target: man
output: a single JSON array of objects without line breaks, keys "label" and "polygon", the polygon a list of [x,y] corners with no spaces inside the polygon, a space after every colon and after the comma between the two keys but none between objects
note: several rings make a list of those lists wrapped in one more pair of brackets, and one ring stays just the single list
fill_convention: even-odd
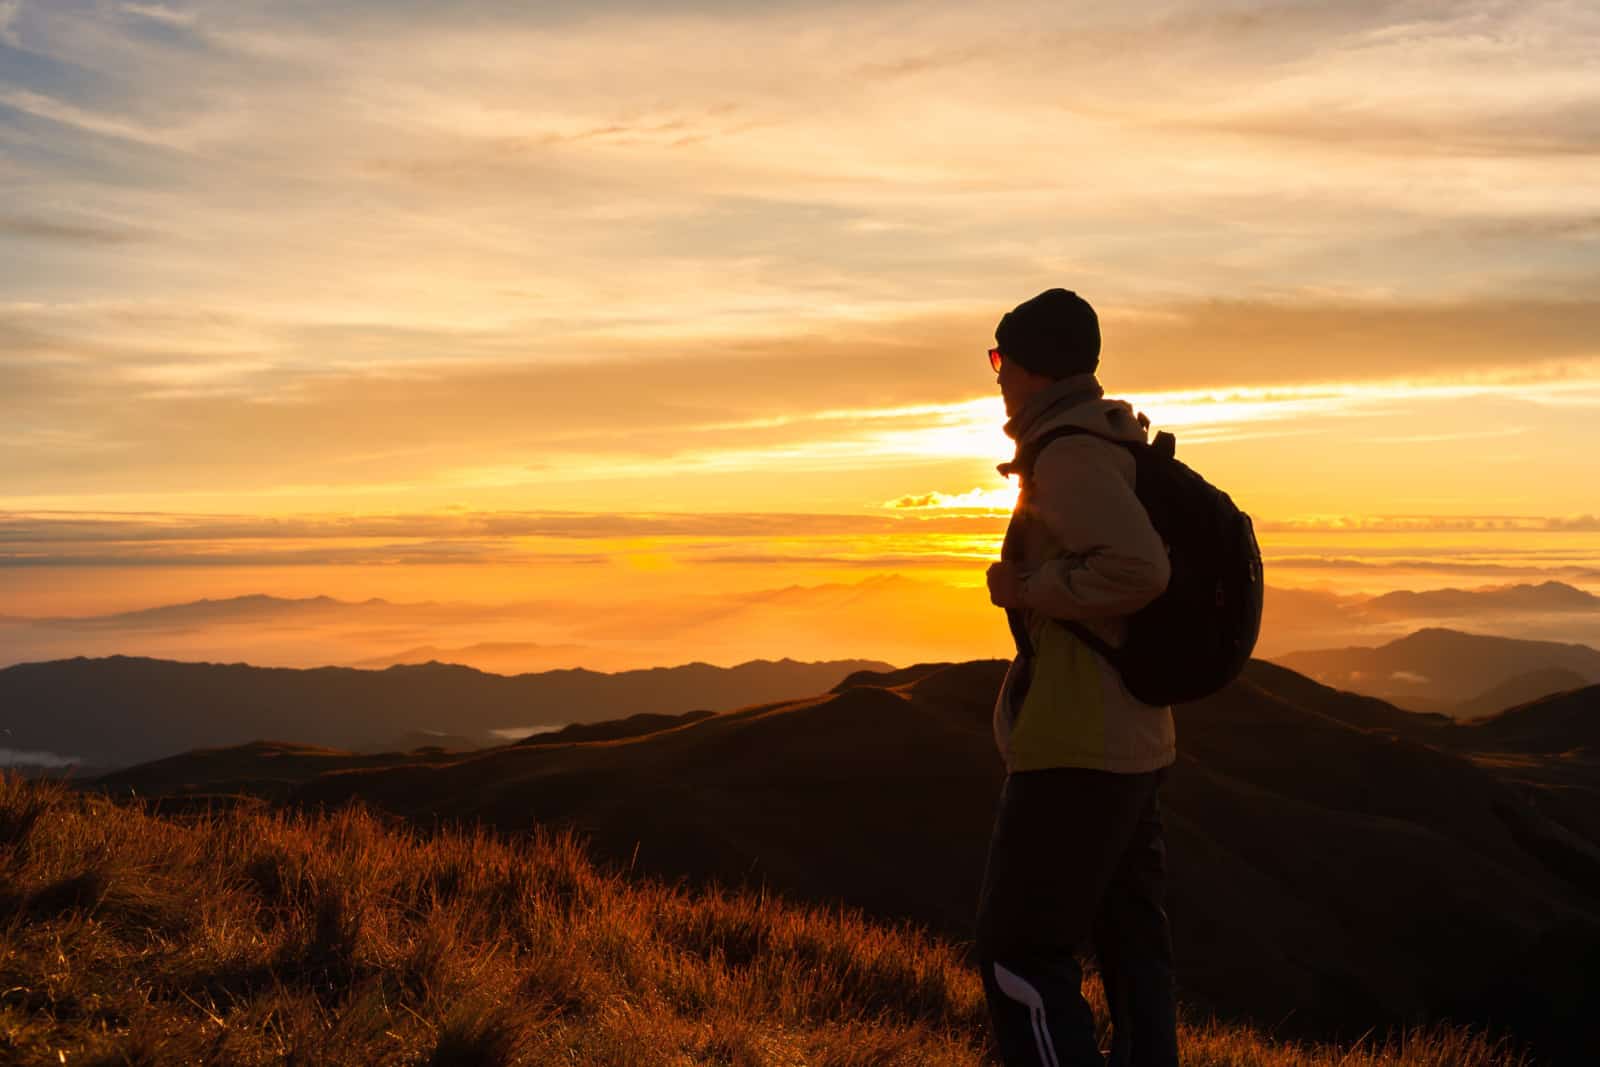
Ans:
[{"label": "man", "polygon": [[1171,709],[1143,704],[1128,692],[1115,668],[1056,620],[1076,621],[1114,647],[1125,639],[1126,619],[1165,590],[1170,573],[1166,550],[1134,492],[1135,458],[1117,441],[1144,442],[1147,424],[1125,402],[1105,399],[1095,375],[1101,350],[1098,320],[1090,305],[1071,291],[1051,288],[1002,317],[990,356],[1006,406],[1006,431],[1021,447],[1064,425],[1091,431],[1055,438],[1037,456],[1008,528],[1001,560],[987,572],[991,601],[1006,610],[1019,648],[999,694],[994,715],[995,736],[1008,771],[996,817],[980,905],[977,950],[997,1044],[1007,1067],[1076,1067],[1103,1063],[1076,956],[1092,947],[1099,964],[1112,1021],[1111,1063],[1123,1067],[1175,1067],[1178,1063],[1170,936],[1164,906],[1165,854],[1158,798],[1159,783],[1176,756]]}]

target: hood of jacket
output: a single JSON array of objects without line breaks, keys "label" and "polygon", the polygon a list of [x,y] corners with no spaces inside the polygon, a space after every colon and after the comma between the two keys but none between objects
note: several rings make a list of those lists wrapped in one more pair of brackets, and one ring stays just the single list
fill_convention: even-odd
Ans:
[{"label": "hood of jacket", "polygon": [[1016,416],[1004,424],[1004,432],[1020,444],[1062,426],[1078,426],[1105,437],[1117,440],[1142,442],[1147,440],[1148,422],[1124,400],[1106,399],[1095,374],[1090,373],[1064,377],[1033,397]]}]

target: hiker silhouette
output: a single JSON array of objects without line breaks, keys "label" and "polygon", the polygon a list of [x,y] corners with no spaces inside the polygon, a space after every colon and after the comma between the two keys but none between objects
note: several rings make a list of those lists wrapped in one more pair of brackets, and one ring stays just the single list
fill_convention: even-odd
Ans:
[{"label": "hiker silhouette", "polygon": [[[1019,305],[1000,320],[988,358],[1005,402],[1007,434],[1023,447],[1067,426],[1083,430],[1050,440],[1031,462],[997,562],[987,572],[991,601],[1005,610],[1018,650],[995,702],[994,732],[1007,772],[995,818],[979,905],[977,953],[997,1047],[1007,1067],[1074,1067],[1103,1064],[1078,956],[1091,949],[1099,962],[1112,1024],[1111,1062],[1122,1067],[1175,1067],[1178,1061],[1171,939],[1164,904],[1167,864],[1158,791],[1176,753],[1171,710],[1139,701],[1104,654],[1124,644],[1128,618],[1162,594],[1171,576],[1166,548],[1135,492],[1135,460],[1123,443],[1144,443],[1148,424],[1123,401],[1106,399],[1096,375],[1101,347],[1098,318],[1089,303],[1066,289],[1051,289]],[[1078,624],[1088,633],[1082,638],[1060,620]]]}]

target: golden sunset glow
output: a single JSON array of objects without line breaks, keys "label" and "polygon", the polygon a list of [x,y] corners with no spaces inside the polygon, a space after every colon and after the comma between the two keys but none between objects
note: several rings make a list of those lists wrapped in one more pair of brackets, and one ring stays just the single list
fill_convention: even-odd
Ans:
[{"label": "golden sunset glow", "polygon": [[[985,352],[1000,314],[1047,286],[1076,288],[1101,312],[1104,386],[1179,438],[1179,453],[1255,515],[1274,585],[1335,595],[1550,579],[1600,590],[1600,320],[1593,13],[1582,4],[1452,5],[1421,19],[1383,6],[1043,5],[670,6],[600,3],[562,14],[513,4],[484,20],[405,5],[0,2],[0,455],[0,625],[20,657],[69,645],[43,622],[250,595],[449,605],[454,616],[342,625],[334,643],[237,644],[211,634],[105,637],[103,646],[303,664],[326,648],[343,663],[421,643],[525,642],[536,664],[610,666],[768,655],[922,658],[1003,653],[1005,630],[979,589],[1017,491],[994,472],[1012,448]],[[598,614],[644,620],[607,632]]]}]

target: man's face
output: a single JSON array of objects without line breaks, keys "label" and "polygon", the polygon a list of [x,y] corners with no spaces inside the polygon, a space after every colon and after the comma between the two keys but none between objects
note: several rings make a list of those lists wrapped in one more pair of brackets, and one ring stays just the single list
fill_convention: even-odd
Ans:
[{"label": "man's face", "polygon": [[1015,361],[1003,359],[1003,353],[996,379],[1002,393],[1007,418],[1015,417],[1035,394],[1053,384],[1053,379],[1030,371]]}]

